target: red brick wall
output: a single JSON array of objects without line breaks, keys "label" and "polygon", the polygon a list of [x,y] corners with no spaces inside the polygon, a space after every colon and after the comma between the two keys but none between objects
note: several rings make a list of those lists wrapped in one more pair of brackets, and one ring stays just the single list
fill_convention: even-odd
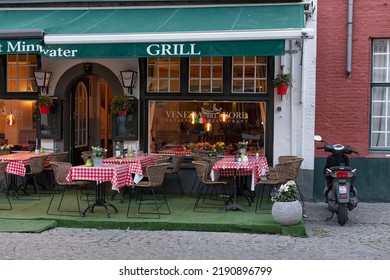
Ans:
[{"label": "red brick wall", "polygon": [[[350,145],[355,149],[360,151],[362,157],[368,155],[370,120],[370,88],[371,42],[372,38],[390,38],[390,1],[386,0],[354,1],[353,9],[352,60],[352,73],[350,78],[346,77],[347,46],[348,0],[318,0],[317,7],[317,47],[316,100],[316,116],[315,133],[322,135],[325,140]],[[317,155],[323,154],[317,151]]]}]

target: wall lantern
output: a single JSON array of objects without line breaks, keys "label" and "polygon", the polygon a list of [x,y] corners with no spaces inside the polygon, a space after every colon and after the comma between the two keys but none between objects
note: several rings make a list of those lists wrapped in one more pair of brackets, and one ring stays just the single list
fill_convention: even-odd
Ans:
[{"label": "wall lantern", "polygon": [[51,72],[47,72],[43,70],[39,70],[34,72],[35,81],[37,85],[37,86],[40,90],[41,93],[45,93],[48,94],[48,86],[50,82],[51,76],[52,78],[52,74]]},{"label": "wall lantern", "polygon": [[137,72],[132,70],[122,70],[124,71],[120,71],[120,74],[123,86],[124,87],[128,89],[128,92],[131,96],[132,94],[133,88],[134,88],[137,81]]},{"label": "wall lantern", "polygon": [[230,118],[230,117],[227,113],[223,112],[223,113],[219,115],[219,121],[223,123],[226,123]]}]

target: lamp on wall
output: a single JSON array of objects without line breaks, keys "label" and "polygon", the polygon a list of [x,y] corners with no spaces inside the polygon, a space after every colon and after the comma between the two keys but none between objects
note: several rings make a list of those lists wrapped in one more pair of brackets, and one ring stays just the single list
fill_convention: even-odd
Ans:
[{"label": "lamp on wall", "polygon": [[7,125],[11,126],[15,125],[16,121],[16,115],[12,113],[12,109],[9,114],[6,115],[6,121]]},{"label": "lamp on wall", "polygon": [[137,72],[132,70],[122,70],[124,71],[120,71],[120,74],[123,86],[124,87],[128,89],[128,93],[131,95],[132,95],[132,91],[137,81]]},{"label": "lamp on wall", "polygon": [[196,122],[197,117],[198,119],[198,114],[194,111],[192,111],[189,115],[189,117],[191,124],[195,124]]},{"label": "lamp on wall", "polygon": [[205,125],[205,130],[206,132],[210,132],[212,129],[212,124],[209,122],[208,121]]},{"label": "lamp on wall", "polygon": [[45,93],[48,94],[48,85],[49,85],[52,74],[53,73],[42,70],[39,70],[34,72],[35,81],[41,93]]}]

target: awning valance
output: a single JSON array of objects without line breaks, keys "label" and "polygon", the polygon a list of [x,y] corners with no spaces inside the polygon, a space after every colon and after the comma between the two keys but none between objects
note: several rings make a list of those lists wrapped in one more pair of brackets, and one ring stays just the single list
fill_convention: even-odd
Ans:
[{"label": "awning valance", "polygon": [[[312,31],[305,28],[304,23],[304,12],[303,5],[296,4],[292,5],[232,6],[217,6],[156,8],[74,9],[59,10],[55,9],[24,9],[0,10],[0,54],[34,52],[45,56],[65,58],[116,57],[186,56],[212,56],[221,55],[225,56],[246,55],[280,55],[284,53],[284,40],[289,39],[308,38],[312,36]],[[35,39],[28,39],[8,40],[9,37],[2,37],[2,33],[9,35],[9,30],[29,30],[43,30],[44,34],[43,40]]]}]

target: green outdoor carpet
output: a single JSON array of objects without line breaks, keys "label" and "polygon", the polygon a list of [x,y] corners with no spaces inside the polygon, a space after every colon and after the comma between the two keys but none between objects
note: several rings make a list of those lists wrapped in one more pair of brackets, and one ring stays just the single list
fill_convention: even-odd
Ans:
[{"label": "green outdoor carpet", "polygon": [[[194,212],[193,208],[196,199],[188,195],[182,196],[175,194],[168,194],[168,198],[171,215],[161,215],[161,219],[155,219],[156,215],[137,214],[138,204],[132,199],[130,211],[130,218],[127,217],[128,195],[121,201],[122,195],[118,194],[114,200],[110,201],[118,210],[118,214],[109,206],[110,218],[108,218],[103,207],[96,206],[93,213],[87,212],[83,218],[76,212],[58,212],[59,195],[56,195],[48,216],[46,210],[50,200],[50,196],[41,196],[41,200],[32,200],[32,195],[28,200],[11,198],[13,210],[0,210],[0,232],[39,232],[56,226],[63,227],[88,228],[111,229],[154,230],[206,231],[215,232],[238,232],[258,234],[279,234],[300,237],[307,237],[303,219],[295,226],[281,226],[274,221],[271,214],[271,206],[265,198],[260,212],[255,214],[256,202],[249,206],[245,198],[240,197],[239,203],[243,205],[247,211],[220,211],[219,209],[222,205],[222,200],[206,199],[204,204]],[[77,210],[75,191],[67,191],[62,206],[62,210]],[[88,205],[84,194],[80,203],[83,211]],[[0,209],[4,207],[6,201],[2,193],[0,199]],[[90,196],[90,204],[94,197]],[[163,206],[160,211],[166,211]],[[148,198],[146,194],[143,198]]]},{"label": "green outdoor carpet", "polygon": [[32,220],[24,219],[0,219],[0,232],[33,232],[38,233],[57,226],[59,224],[54,220],[36,220],[30,219]]}]

